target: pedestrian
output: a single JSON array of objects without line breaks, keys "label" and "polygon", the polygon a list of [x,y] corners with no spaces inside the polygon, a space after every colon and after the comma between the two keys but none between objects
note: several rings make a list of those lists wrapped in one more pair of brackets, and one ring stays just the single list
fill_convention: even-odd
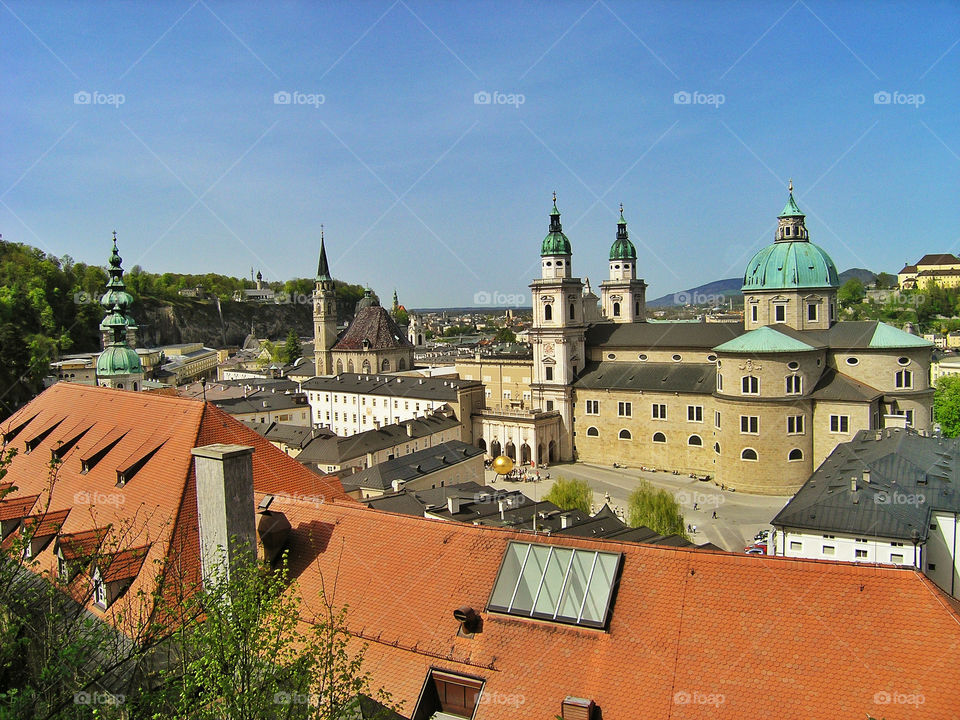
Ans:
[{"label": "pedestrian", "polygon": [[693,506],[693,510],[698,510],[698,504],[696,501]]},{"label": "pedestrian", "polygon": [[692,533],[692,527],[688,522],[688,532],[691,533]]},{"label": "pedestrian", "polygon": [[697,530],[697,526],[693,524],[692,529],[693,534],[696,534]]},{"label": "pedestrian", "polygon": [[717,519],[717,513],[715,509],[712,514],[712,519]]}]

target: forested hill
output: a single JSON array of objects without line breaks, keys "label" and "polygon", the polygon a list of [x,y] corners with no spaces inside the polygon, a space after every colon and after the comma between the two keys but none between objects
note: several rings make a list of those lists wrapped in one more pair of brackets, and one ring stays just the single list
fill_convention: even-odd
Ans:
[{"label": "forested hill", "polygon": [[[71,257],[55,258],[32,246],[0,240],[0,418],[5,417],[39,392],[50,361],[63,354],[78,352],[97,352],[100,348],[99,324],[105,314],[97,299],[104,293],[108,275],[105,268],[72,261]],[[283,338],[291,328],[305,337],[312,334],[312,278],[267,284],[290,301],[280,305],[235,303],[230,300],[236,290],[256,287],[252,281],[217,274],[191,275],[149,273],[135,265],[125,276],[128,290],[135,299],[133,313],[141,328],[144,346],[196,341],[210,346],[239,345],[253,326],[258,336]],[[349,319],[364,290],[361,286],[335,281],[340,319]],[[202,285],[209,299],[199,300],[181,297],[177,291]]]}]

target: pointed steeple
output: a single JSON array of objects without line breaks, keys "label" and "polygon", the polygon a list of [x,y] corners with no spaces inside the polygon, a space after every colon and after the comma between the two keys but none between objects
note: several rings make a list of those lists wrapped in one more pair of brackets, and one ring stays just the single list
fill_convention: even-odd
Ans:
[{"label": "pointed steeple", "polygon": [[332,280],[325,250],[324,233],[323,225],[321,225],[321,244],[317,275],[317,281],[327,281]]},{"label": "pointed steeple", "polygon": [[805,217],[804,213],[801,212],[795,201],[793,194],[793,188],[792,179],[791,179],[788,186],[789,198],[783,210],[779,216],[780,218],[789,217]]},{"label": "pointed steeple", "polygon": [[775,240],[781,242],[809,241],[808,233],[805,224],[805,216],[796,203],[793,194],[792,178],[788,186],[789,198],[783,210],[778,217],[778,228]]}]

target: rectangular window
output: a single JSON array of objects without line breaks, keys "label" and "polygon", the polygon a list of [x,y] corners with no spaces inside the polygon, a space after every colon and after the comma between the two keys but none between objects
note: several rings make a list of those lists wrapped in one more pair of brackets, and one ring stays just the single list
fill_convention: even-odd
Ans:
[{"label": "rectangular window", "polygon": [[652,406],[652,418],[654,419],[667,420],[667,409],[665,404],[654,403]]},{"label": "rectangular window", "polygon": [[799,394],[802,392],[801,385],[801,376],[796,375],[786,376],[786,394]]},{"label": "rectangular window", "polygon": [[688,421],[693,422],[703,422],[703,406],[688,405],[687,407]]},{"label": "rectangular window", "polygon": [[742,394],[759,394],[759,379],[755,376],[742,376]]},{"label": "rectangular window", "polygon": [[902,564],[904,557],[902,554],[891,554],[890,559],[891,563],[896,564]]},{"label": "rectangular window", "polygon": [[719,411],[715,411],[715,426],[718,430],[721,426],[721,414]]},{"label": "rectangular window", "polygon": [[808,306],[808,321],[813,322],[818,322],[818,304],[810,303]]},{"label": "rectangular window", "polygon": [[800,415],[796,416],[788,416],[787,421],[787,434],[802,434],[804,431],[804,416]]},{"label": "rectangular window", "polygon": [[553,367],[549,366],[545,367],[545,378],[548,382],[553,380]]},{"label": "rectangular window", "polygon": [[599,415],[599,400],[586,400],[586,414],[593,415]]},{"label": "rectangular window", "polygon": [[775,322],[781,323],[785,322],[785,305],[777,304],[775,307]]},{"label": "rectangular window", "polygon": [[830,431],[834,433],[849,433],[849,416],[841,415],[830,415]]},{"label": "rectangular window", "polygon": [[835,556],[835,546],[829,545],[824,545],[822,548],[822,554],[828,556]]},{"label": "rectangular window", "polygon": [[906,422],[908,426],[912,426],[914,421],[914,410],[904,410],[904,414],[906,418]]},{"label": "rectangular window", "polygon": [[554,401],[550,400],[546,401],[546,410],[551,412],[554,408]]},{"label": "rectangular window", "polygon": [[632,417],[632,402],[618,402],[618,417]]},{"label": "rectangular window", "polygon": [[909,389],[913,387],[912,376],[912,372],[908,370],[899,370],[895,376],[895,384],[896,388],[905,389]]},{"label": "rectangular window", "polygon": [[869,552],[865,549],[856,549],[855,552],[855,558],[867,558]]},{"label": "rectangular window", "polygon": [[718,372],[717,375],[717,390],[722,392],[723,388],[723,378],[722,374]]},{"label": "rectangular window", "polygon": [[790,547],[791,551],[798,551],[796,552],[802,551],[802,542],[798,541],[790,541]]},{"label": "rectangular window", "polygon": [[755,304],[751,306],[751,321],[755,323],[758,322],[758,306]]},{"label": "rectangular window", "polygon": [[740,416],[740,432],[744,434],[759,434],[759,416]]}]

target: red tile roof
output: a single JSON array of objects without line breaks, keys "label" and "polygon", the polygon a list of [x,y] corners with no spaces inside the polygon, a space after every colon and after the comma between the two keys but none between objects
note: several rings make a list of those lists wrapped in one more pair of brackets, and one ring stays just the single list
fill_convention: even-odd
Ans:
[{"label": "red tile roof", "polygon": [[93,557],[97,552],[107,533],[107,528],[59,535],[55,551],[58,549],[65,560],[83,559]]},{"label": "red tile roof", "polygon": [[[18,450],[4,479],[17,487],[0,501],[0,519],[24,517],[36,503],[50,515],[68,512],[61,531],[63,537],[92,532],[104,534],[103,552],[113,555],[134,548],[149,548],[136,567],[141,568],[129,593],[115,605],[121,611],[123,602],[142,589],[148,598],[157,584],[160,564],[174,565],[186,580],[199,578],[199,561],[194,470],[191,448],[218,442],[254,446],[253,469],[255,488],[261,492],[283,492],[292,496],[320,498],[325,502],[356,502],[346,496],[336,477],[320,477],[273,446],[270,442],[214,406],[193,400],[58,382],[0,425],[0,433],[13,434],[7,447]],[[50,492],[49,465],[52,451],[62,442],[74,438],[84,427],[90,427],[63,456]],[[37,557],[40,570],[51,570],[57,565],[51,547]],[[28,453],[24,444],[59,422],[58,426]],[[118,487],[118,470],[127,470],[128,482]],[[134,565],[124,561],[125,573]],[[95,454],[107,450],[98,460]]]},{"label": "red tile roof", "polygon": [[[347,619],[357,647],[368,644],[365,669],[403,704],[404,715],[411,715],[429,667],[486,679],[476,720],[556,717],[566,695],[593,699],[606,719],[781,718],[902,717],[957,718],[960,711],[960,613],[923,574],[903,569],[734,554],[565,537],[536,537],[537,542],[623,552],[624,559],[607,632],[485,612],[507,542],[535,540],[531,533],[435,521],[360,508],[274,503],[292,522],[291,557],[306,604],[317,610],[319,589],[325,584],[336,605],[349,605]],[[472,638],[458,637],[453,609],[468,604],[483,616],[483,630]],[[922,696],[922,706],[883,706],[876,698]]]},{"label": "red tile roof", "polygon": [[51,512],[44,512],[24,518],[21,525],[21,530],[29,530],[33,533],[31,537],[39,539],[57,534],[68,516],[70,509]]}]

